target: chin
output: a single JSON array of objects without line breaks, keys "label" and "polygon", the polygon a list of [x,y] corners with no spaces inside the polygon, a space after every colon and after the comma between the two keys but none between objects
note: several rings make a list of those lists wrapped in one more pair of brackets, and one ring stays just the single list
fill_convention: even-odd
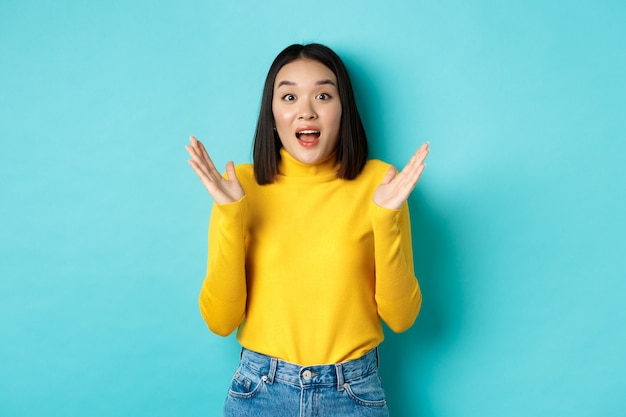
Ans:
[{"label": "chin", "polygon": [[295,158],[302,163],[310,165],[313,165],[321,161],[321,158],[308,155],[296,155]]}]

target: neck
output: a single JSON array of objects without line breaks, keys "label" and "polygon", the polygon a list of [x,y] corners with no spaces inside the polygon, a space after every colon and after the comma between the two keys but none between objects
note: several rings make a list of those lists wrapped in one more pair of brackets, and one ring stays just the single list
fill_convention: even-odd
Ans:
[{"label": "neck", "polygon": [[287,177],[305,177],[336,176],[339,168],[339,164],[335,159],[337,154],[334,152],[325,159],[314,164],[307,164],[297,160],[282,147],[280,150],[281,159],[278,166],[279,175]]}]

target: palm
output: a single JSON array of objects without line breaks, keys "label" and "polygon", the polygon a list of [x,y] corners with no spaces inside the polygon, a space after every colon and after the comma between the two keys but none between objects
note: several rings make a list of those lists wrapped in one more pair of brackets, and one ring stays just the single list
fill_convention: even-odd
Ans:
[{"label": "palm", "polygon": [[429,152],[428,145],[428,141],[418,149],[404,168],[399,174],[394,166],[391,167],[383,180],[376,190],[373,196],[373,201],[381,207],[396,210],[400,208],[408,198],[415,187],[425,167],[424,161]]},{"label": "palm", "polygon": [[202,143],[192,136],[190,139],[191,143],[186,148],[191,158],[189,162],[195,172],[205,187],[216,203],[221,204],[231,203],[239,200],[246,194],[236,176],[233,162],[228,162],[226,168],[227,179],[221,175],[214,165]]}]

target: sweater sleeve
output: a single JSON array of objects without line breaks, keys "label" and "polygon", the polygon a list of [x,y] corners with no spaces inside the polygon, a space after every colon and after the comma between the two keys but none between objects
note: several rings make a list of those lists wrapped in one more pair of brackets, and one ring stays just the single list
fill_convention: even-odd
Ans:
[{"label": "sweater sleeve", "polygon": [[379,315],[394,332],[401,332],[407,330],[414,322],[420,310],[422,297],[418,282],[414,274],[410,222],[407,202],[398,210],[391,210],[380,207],[372,201],[371,206],[374,238],[376,283],[375,290],[375,297]]},{"label": "sweater sleeve", "polygon": [[210,330],[221,336],[227,336],[240,324],[245,315],[247,293],[245,263],[245,230],[247,207],[247,199],[245,195],[241,200],[228,204],[214,204],[212,211],[209,229],[209,241],[207,273],[200,294],[199,301],[201,313]]}]

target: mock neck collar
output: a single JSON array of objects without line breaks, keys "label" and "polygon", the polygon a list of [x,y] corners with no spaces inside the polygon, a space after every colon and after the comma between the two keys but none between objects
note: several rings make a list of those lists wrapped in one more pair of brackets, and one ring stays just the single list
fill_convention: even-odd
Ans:
[{"label": "mock neck collar", "polygon": [[281,159],[278,165],[278,171],[280,176],[292,178],[317,178],[322,179],[335,178],[340,164],[336,160],[336,152],[334,152],[325,159],[315,164],[306,164],[301,162],[296,159],[285,150],[285,148],[281,148],[280,153]]}]

